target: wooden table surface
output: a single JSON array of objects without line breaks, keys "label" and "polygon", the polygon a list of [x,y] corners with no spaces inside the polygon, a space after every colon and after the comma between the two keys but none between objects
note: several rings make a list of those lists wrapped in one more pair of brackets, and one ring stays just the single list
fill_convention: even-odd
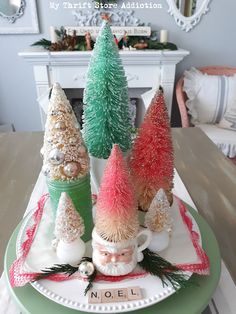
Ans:
[{"label": "wooden table surface", "polygon": [[206,220],[212,228],[218,241],[222,257],[236,285],[236,246],[235,242],[236,234],[236,166],[222,154],[219,150],[199,128],[183,128],[181,129],[173,129],[173,139],[175,154],[175,166],[180,176],[200,213]]},{"label": "wooden table surface", "polygon": [[[236,195],[235,191],[236,183],[236,168],[218,149],[206,136],[199,128],[189,128],[177,129],[172,129],[175,154],[175,165],[194,202],[202,216],[206,219],[214,231],[220,247],[222,256],[235,282],[236,282],[236,266],[235,262],[236,254],[236,246],[234,240],[236,233]],[[0,186],[0,256],[4,257],[4,251],[11,234],[18,223],[22,218],[41,167],[42,161],[39,152],[43,142],[43,132],[33,132],[31,133],[0,133],[0,163],[1,167]],[[1,259],[0,272],[4,268]]]},{"label": "wooden table surface", "polygon": [[42,165],[42,159],[39,154],[43,141],[43,133],[40,132],[32,133],[0,133],[0,258],[0,273],[2,273],[3,267],[3,260],[5,249],[9,239],[17,224],[21,221],[27,206],[28,202]]}]

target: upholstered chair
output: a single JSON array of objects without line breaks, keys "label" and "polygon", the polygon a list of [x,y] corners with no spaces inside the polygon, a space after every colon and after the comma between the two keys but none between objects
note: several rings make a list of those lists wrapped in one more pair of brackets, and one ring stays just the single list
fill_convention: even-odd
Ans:
[{"label": "upholstered chair", "polygon": [[[206,85],[204,86],[197,82],[198,87],[194,86],[196,91],[195,96],[191,89],[191,82],[195,85],[194,80],[191,81],[191,73],[187,71],[178,81],[176,87],[176,96],[181,118],[182,127],[188,127],[193,126],[201,128],[206,134],[221,150],[225,155],[231,158],[236,158],[236,89],[234,94],[231,87],[235,84],[236,80],[230,83],[231,89],[231,100],[235,100],[234,104],[233,119],[231,122],[227,121],[228,125],[235,128],[224,127],[223,120],[226,108],[222,108],[223,98],[225,99],[229,96],[226,93],[226,88],[229,84],[224,80],[235,75],[236,75],[236,68],[218,67],[203,67],[196,69],[192,69],[193,73],[193,77],[199,71],[204,74],[217,76],[219,76],[219,84],[222,88],[222,91],[215,90],[215,97],[219,103],[217,106],[220,108],[221,112],[216,114],[222,119],[219,121],[215,120],[213,124],[209,121],[207,122],[190,123],[194,120],[191,114],[195,114],[194,109],[190,107],[188,102],[190,97],[188,99],[187,93],[191,96],[192,100],[199,96],[200,90],[205,88],[205,93],[203,96],[205,106],[207,107],[208,94],[212,91],[212,86],[209,86],[209,93]],[[203,80],[207,78],[207,76],[203,74]],[[216,83],[218,81],[218,77],[215,80]]]}]

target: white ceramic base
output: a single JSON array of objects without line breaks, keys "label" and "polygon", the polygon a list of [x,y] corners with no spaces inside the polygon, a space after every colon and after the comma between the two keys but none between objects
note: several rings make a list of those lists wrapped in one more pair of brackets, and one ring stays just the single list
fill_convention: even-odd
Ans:
[{"label": "white ceramic base", "polygon": [[101,181],[104,172],[105,166],[106,168],[107,159],[101,159],[94,157],[90,155],[90,160],[91,174],[91,178],[93,185],[95,188],[95,193],[98,193]]},{"label": "white ceramic base", "polygon": [[164,230],[160,232],[153,232],[152,235],[152,239],[148,247],[151,251],[155,252],[159,252],[165,250],[169,245],[170,239],[168,231]]},{"label": "white ceramic base", "polygon": [[66,243],[60,240],[57,247],[57,256],[61,263],[66,263],[74,265],[79,263],[79,262],[82,258],[84,256],[86,247],[84,242],[79,238],[77,238],[77,239],[70,243]]}]

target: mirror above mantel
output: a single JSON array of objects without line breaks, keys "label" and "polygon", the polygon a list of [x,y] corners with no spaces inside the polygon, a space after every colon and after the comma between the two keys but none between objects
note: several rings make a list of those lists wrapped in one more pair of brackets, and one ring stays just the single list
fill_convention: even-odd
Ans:
[{"label": "mirror above mantel", "polygon": [[37,33],[39,32],[36,5],[36,0],[0,0],[0,34],[8,34]]},{"label": "mirror above mantel", "polygon": [[182,30],[187,32],[193,29],[200,21],[203,15],[207,13],[209,10],[209,4],[211,0],[166,0],[169,6],[168,13],[173,16],[176,23]]},{"label": "mirror above mantel", "polygon": [[24,0],[1,0],[0,5],[0,15],[1,17],[6,19],[9,23],[13,23],[24,14],[25,6],[26,4]]}]

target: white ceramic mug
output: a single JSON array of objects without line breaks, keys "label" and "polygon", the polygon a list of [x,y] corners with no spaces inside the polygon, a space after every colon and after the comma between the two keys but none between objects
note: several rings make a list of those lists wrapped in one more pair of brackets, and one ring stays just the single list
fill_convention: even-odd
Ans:
[{"label": "white ceramic mug", "polygon": [[[143,257],[142,251],[146,249],[150,243],[152,238],[152,234],[150,230],[146,229],[141,230],[135,238],[126,241],[118,242],[111,242],[107,241],[100,237],[94,228],[92,235],[92,241],[93,253],[92,255],[94,264],[99,271],[105,275],[111,276],[115,276],[126,275],[134,270],[138,262],[142,261]],[[145,241],[139,246],[139,239],[142,237],[146,237]]]}]

